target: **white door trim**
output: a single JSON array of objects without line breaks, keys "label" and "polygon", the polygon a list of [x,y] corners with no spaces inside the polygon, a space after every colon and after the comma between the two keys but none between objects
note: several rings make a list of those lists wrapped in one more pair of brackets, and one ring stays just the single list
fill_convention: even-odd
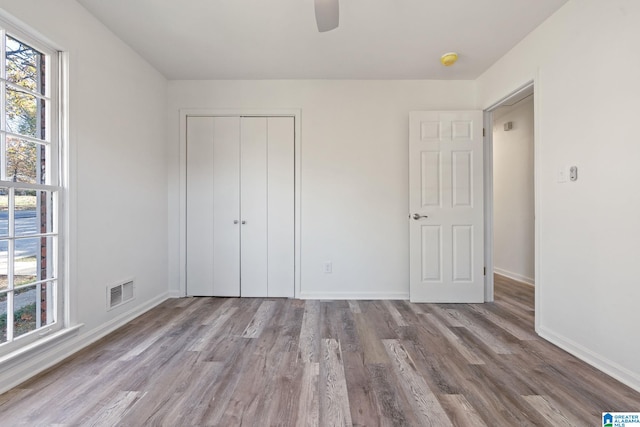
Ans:
[{"label": "white door trim", "polygon": [[539,330],[541,319],[540,297],[542,290],[542,284],[540,278],[540,200],[539,193],[541,136],[540,119],[541,104],[540,93],[540,80],[537,73],[535,77],[484,109],[484,126],[486,130],[485,141],[484,183],[485,211],[485,264],[486,268],[485,285],[485,301],[489,302],[494,300],[493,259],[494,242],[493,238],[494,228],[493,191],[493,111],[503,104],[518,96],[523,92],[533,88],[534,96],[534,221],[534,243],[535,301],[535,331]]},{"label": "white door trim", "polygon": [[294,228],[294,282],[294,297],[299,298],[301,286],[301,274],[300,270],[301,260],[301,109],[179,109],[179,208],[180,212],[179,225],[179,260],[180,264],[179,279],[179,291],[181,296],[186,296],[186,211],[187,207],[186,186],[187,167],[186,160],[187,137],[186,133],[188,116],[231,117],[293,117],[295,130],[294,153],[294,201],[295,205]]},{"label": "white door trim", "polygon": [[493,147],[492,130],[493,114],[492,110],[496,107],[492,107],[491,109],[485,110],[483,115],[484,139],[484,162],[483,166],[484,182],[484,257],[485,275],[484,279],[485,285],[485,302],[490,302],[494,301],[493,256],[494,241],[493,236],[493,217],[494,213],[493,206]]}]

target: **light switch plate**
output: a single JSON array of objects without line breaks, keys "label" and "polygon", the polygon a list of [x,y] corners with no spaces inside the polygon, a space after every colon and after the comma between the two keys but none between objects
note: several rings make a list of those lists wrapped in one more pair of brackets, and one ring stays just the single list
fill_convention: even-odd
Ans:
[{"label": "light switch plate", "polygon": [[558,183],[563,183],[567,182],[567,169],[566,167],[562,167],[558,169],[557,180]]}]

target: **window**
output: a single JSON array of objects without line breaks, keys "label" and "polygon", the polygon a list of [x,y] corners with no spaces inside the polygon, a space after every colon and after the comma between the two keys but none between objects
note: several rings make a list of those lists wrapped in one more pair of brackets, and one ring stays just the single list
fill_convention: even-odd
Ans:
[{"label": "window", "polygon": [[0,70],[0,356],[34,341],[59,328],[62,320],[62,292],[60,282],[59,206],[61,193],[58,134],[57,67],[57,52],[6,26],[0,20],[0,56],[2,63]]}]

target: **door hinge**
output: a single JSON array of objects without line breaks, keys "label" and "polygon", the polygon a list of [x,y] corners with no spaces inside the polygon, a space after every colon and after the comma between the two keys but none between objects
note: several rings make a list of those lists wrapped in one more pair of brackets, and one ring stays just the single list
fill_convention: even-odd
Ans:
[{"label": "door hinge", "polygon": [[483,275],[486,276],[486,267],[484,267],[483,270]]}]

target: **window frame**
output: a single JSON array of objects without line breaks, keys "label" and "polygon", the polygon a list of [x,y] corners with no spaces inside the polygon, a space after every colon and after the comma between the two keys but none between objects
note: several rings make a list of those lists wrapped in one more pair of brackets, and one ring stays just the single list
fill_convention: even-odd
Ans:
[{"label": "window frame", "polygon": [[[36,238],[52,236],[51,252],[46,255],[52,258],[51,263],[55,271],[51,279],[38,279],[33,284],[54,283],[53,302],[55,319],[53,323],[47,324],[0,344],[0,360],[7,358],[13,353],[28,346],[34,345],[68,326],[69,317],[67,304],[68,288],[66,279],[67,267],[65,263],[66,244],[63,233],[68,215],[65,208],[67,174],[63,157],[63,146],[65,126],[62,120],[66,116],[62,102],[64,96],[63,67],[63,54],[32,32],[23,30],[0,16],[0,56],[2,63],[0,74],[0,138],[5,145],[5,135],[22,137],[7,131],[5,111],[7,79],[6,72],[6,35],[28,46],[45,55],[45,91],[39,97],[45,100],[45,139],[31,138],[24,139],[46,146],[46,183],[30,183],[10,181],[8,176],[4,181],[0,175],[0,187],[5,188],[48,191],[52,196],[51,206],[52,212],[46,215],[53,218],[48,233],[38,232]],[[14,213],[10,196],[8,224],[12,224]],[[11,248],[7,249],[7,274],[9,274],[9,264],[13,258]],[[7,298],[7,325],[13,324],[12,316],[9,312],[10,305]],[[19,237],[15,235],[7,237],[7,241],[14,240]],[[18,85],[8,84],[14,87]]]}]

